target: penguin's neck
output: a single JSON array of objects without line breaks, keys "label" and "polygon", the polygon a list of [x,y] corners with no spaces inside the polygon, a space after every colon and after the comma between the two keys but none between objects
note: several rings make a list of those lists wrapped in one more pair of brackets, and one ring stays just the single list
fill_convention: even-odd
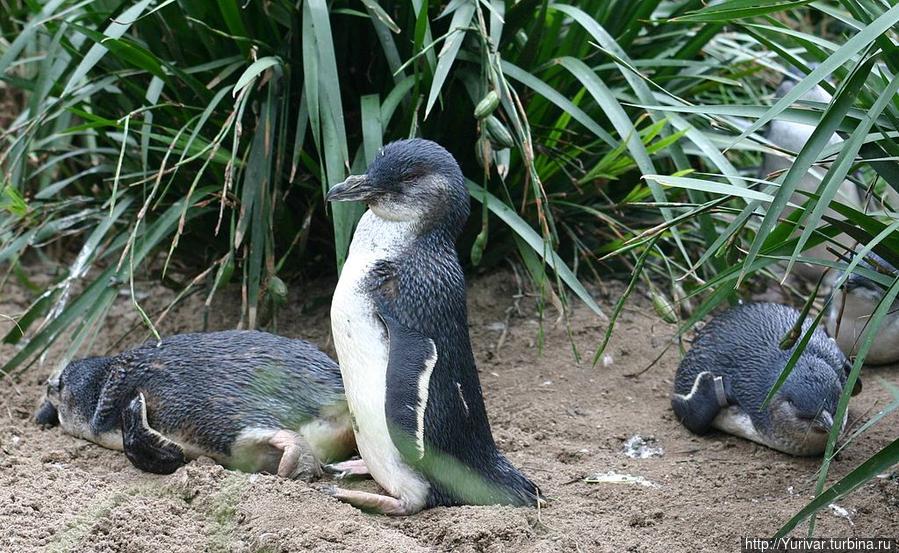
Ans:
[{"label": "penguin's neck", "polygon": [[420,220],[404,221],[389,220],[381,217],[371,210],[367,210],[363,215],[356,228],[350,248],[349,257],[384,259],[393,257],[400,251],[421,240],[439,237],[439,233],[429,228]]}]

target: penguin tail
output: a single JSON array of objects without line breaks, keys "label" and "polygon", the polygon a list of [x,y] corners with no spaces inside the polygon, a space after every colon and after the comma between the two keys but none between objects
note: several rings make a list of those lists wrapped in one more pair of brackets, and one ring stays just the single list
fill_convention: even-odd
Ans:
[{"label": "penguin tail", "polygon": [[493,470],[485,476],[497,486],[494,492],[498,495],[493,503],[501,504],[535,507],[544,502],[539,487],[522,473],[503,455],[497,452],[497,458]]},{"label": "penguin tail", "polygon": [[482,505],[536,506],[542,502],[539,488],[507,460],[501,453],[493,451],[489,456],[482,457],[477,463],[463,463],[451,456],[446,455],[429,459],[431,463],[425,472],[432,484],[431,495],[428,500],[429,506]]}]

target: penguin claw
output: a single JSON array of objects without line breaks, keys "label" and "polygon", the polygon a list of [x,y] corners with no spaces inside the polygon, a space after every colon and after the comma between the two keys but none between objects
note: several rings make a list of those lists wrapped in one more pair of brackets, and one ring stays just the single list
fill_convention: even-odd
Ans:
[{"label": "penguin claw", "polygon": [[337,463],[323,464],[321,467],[324,472],[334,476],[334,478],[340,480],[352,477],[362,477],[371,476],[363,459],[354,459]]},{"label": "penguin claw", "polygon": [[334,464],[321,464],[321,469],[323,473],[328,474],[332,476],[336,479],[344,479],[347,474],[347,471],[337,469]]},{"label": "penguin claw", "polygon": [[337,495],[338,489],[335,485],[331,484],[318,484],[313,486],[313,488],[329,496],[333,497]]}]

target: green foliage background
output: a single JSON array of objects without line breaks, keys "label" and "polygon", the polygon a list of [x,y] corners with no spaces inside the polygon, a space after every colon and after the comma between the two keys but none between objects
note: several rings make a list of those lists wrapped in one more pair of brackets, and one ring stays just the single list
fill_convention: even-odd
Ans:
[{"label": "green foliage background", "polygon": [[[19,113],[0,113],[0,260],[6,276],[28,282],[19,266],[25,255],[46,255],[51,245],[73,253],[66,273],[36,298],[5,341],[24,345],[2,371],[20,370],[63,334],[73,336],[62,363],[76,356],[99,328],[120,289],[125,289],[151,329],[134,291],[135,271],[177,285],[183,295],[198,287],[210,298],[226,283],[239,281],[245,290],[242,326],[257,327],[260,305],[284,296],[284,283],[340,269],[360,207],[322,205],[323,192],[349,174],[361,172],[385,141],[421,135],[445,145],[463,165],[477,208],[459,246],[471,263],[488,267],[516,254],[545,297],[573,295],[600,311],[580,282],[610,271],[644,281],[667,316],[678,316],[681,302],[698,302],[683,330],[739,294],[748,276],[782,276],[779,262],[804,259],[802,251],[843,231],[899,267],[899,218],[881,196],[899,188],[899,89],[896,27],[899,5],[876,1],[728,0],[708,6],[697,0],[588,0],[567,4],[536,0],[452,0],[448,3],[302,0],[232,1],[0,0],[0,91]],[[810,123],[818,128],[789,171],[770,182],[754,178],[760,152],[771,151],[760,130],[775,117]],[[836,448],[833,434],[818,484],[819,498],[782,531],[899,460],[896,441],[825,493],[826,470]],[[897,276],[867,271],[887,292],[874,316],[835,418],[840,420],[869,344],[899,289]],[[784,211],[802,176],[815,164],[828,173],[816,194],[787,218]],[[863,210],[831,201],[846,177],[868,190],[874,208]],[[790,67],[808,75],[785,98],[774,100],[771,88]],[[792,104],[817,83],[834,94],[830,105]],[[839,148],[826,145],[835,129],[847,139]],[[827,205],[839,212],[841,221],[826,217]]]}]

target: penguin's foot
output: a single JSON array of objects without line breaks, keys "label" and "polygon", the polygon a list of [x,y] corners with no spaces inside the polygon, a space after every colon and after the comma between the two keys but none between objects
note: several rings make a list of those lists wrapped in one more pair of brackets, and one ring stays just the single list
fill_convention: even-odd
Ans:
[{"label": "penguin's foot", "polygon": [[395,516],[404,516],[413,514],[418,511],[410,508],[405,502],[393,497],[367,492],[355,490],[349,490],[333,486],[329,486],[321,490],[341,501],[363,510],[375,512],[381,514]]},{"label": "penguin's foot", "polygon": [[364,460],[360,459],[353,459],[336,463],[326,464],[322,465],[323,471],[333,475],[338,479],[344,479],[352,477],[372,477]]},{"label": "penguin's foot", "polygon": [[[282,451],[282,455],[277,472],[278,476],[285,478],[290,478],[298,471],[300,459],[305,449],[302,437],[298,434],[294,432],[286,430],[280,430],[273,435],[269,440],[270,445]],[[313,463],[314,469],[318,474],[318,463]]]}]

